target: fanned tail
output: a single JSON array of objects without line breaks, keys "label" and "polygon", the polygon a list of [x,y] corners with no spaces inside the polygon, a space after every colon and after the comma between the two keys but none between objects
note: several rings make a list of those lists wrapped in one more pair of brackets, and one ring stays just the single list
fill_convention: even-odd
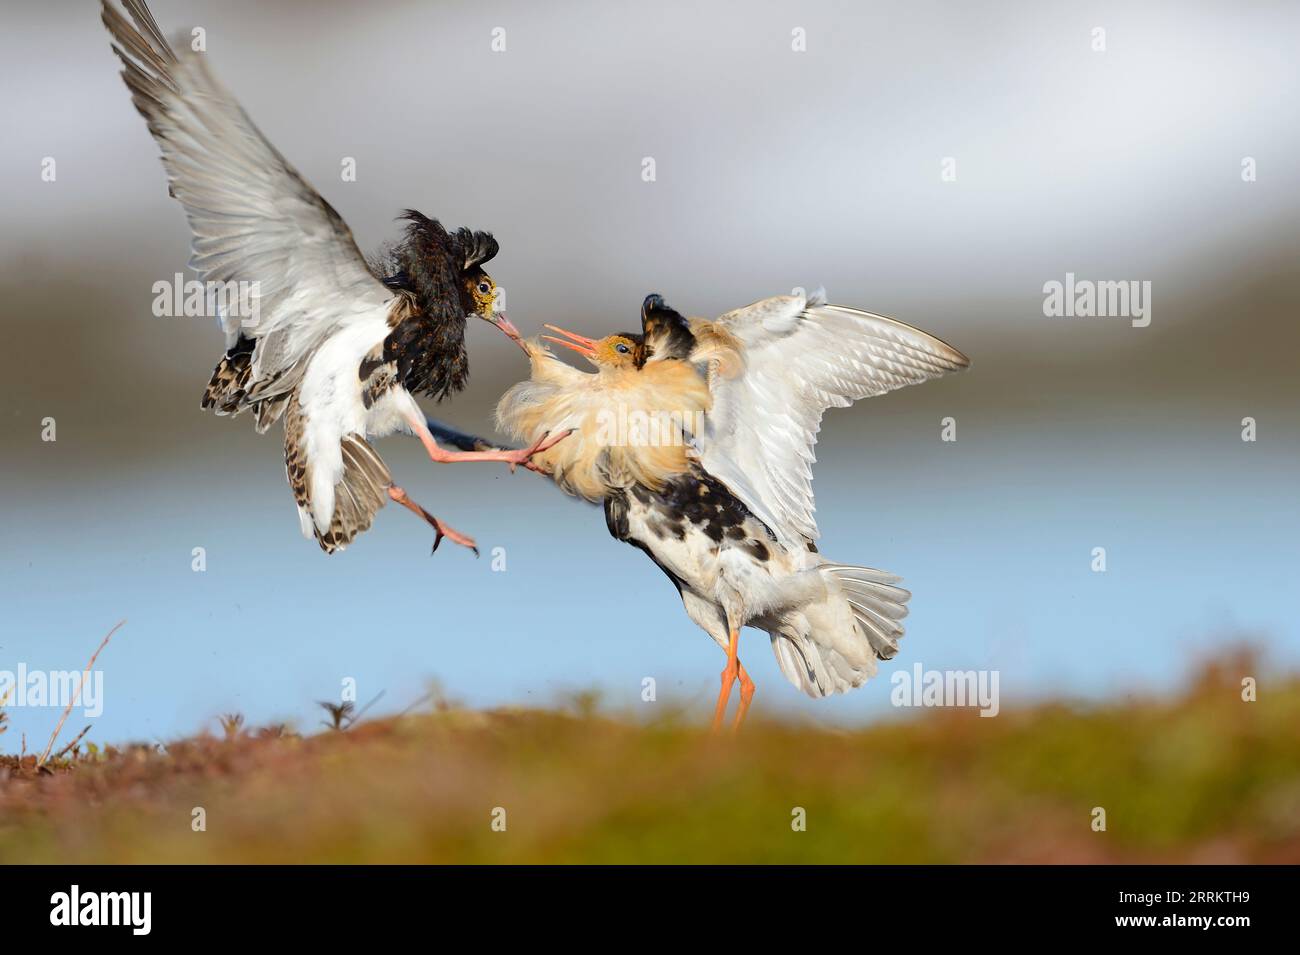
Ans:
[{"label": "fanned tail", "polygon": [[909,614],[905,603],[911,598],[911,593],[895,585],[902,580],[897,576],[871,568],[838,564],[825,564],[820,569],[821,573],[837,581],[850,605],[859,629],[879,659],[886,660],[893,658],[898,652],[898,640],[903,636],[904,628],[900,621]]},{"label": "fanned tail", "polygon": [[800,615],[786,620],[780,628],[769,631],[776,660],[787,679],[795,686],[814,698],[854,689],[876,674],[878,661],[891,659],[898,651],[910,593],[896,585],[901,578],[876,569],[826,562],[817,568],[826,580],[828,593],[824,601],[803,607]]}]

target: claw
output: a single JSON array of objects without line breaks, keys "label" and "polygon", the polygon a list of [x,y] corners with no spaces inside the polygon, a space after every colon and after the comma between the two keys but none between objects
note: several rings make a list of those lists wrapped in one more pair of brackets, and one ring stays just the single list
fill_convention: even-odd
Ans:
[{"label": "claw", "polygon": [[552,438],[549,431],[545,432],[527,448],[514,452],[508,466],[512,474],[517,465],[523,465],[529,469],[542,473],[548,473],[543,469],[532,464],[531,459],[534,455],[544,452],[571,435],[576,429],[571,428]]},{"label": "claw", "polygon": [[[431,548],[430,555],[435,554],[439,546],[446,535],[440,531],[436,531],[436,535],[434,543]],[[472,552],[477,559],[481,557],[480,552],[475,543],[471,543],[466,545]]]},{"label": "claw", "polygon": [[479,553],[476,543],[473,539],[455,530],[430,513],[406,494],[405,490],[392,484],[387,491],[391,499],[419,516],[435,530],[435,538],[430,554],[435,553],[444,537],[451,539],[453,542],[472,550],[477,558]]}]

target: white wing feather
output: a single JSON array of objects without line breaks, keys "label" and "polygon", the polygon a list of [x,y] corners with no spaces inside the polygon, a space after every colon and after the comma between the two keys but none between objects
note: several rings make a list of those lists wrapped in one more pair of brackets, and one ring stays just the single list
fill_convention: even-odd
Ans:
[{"label": "white wing feather", "polygon": [[735,375],[711,375],[713,403],[702,434],[696,436],[696,451],[704,468],[727,485],[782,541],[797,545],[818,538],[812,481],[813,450],[824,411],[943,375],[969,365],[965,356],[935,337],[886,317],[795,295],[770,298],[724,315],[715,323],[738,340],[744,362]]},{"label": "white wing feather", "polygon": [[147,8],[137,0],[122,0],[135,22],[134,27],[105,0],[102,18],[117,42],[113,46],[126,67],[122,74],[161,151],[172,194],[183,204],[193,235],[191,266],[205,282],[257,282],[257,316],[223,314],[222,321],[229,348],[240,335],[257,340],[249,391],[250,398],[288,392],[300,378],[302,362],[339,323],[371,311],[393,297],[369,269],[346,223],[277,151],[209,71],[204,56],[183,48],[179,57],[167,44]]}]

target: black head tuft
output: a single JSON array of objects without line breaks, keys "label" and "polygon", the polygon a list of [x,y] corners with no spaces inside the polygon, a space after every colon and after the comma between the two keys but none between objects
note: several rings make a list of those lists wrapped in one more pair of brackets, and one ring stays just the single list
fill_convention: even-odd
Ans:
[{"label": "black head tuft", "polygon": [[421,310],[427,311],[436,305],[436,299],[454,290],[454,239],[438,221],[427,217],[415,210],[406,209],[399,218],[409,222],[399,243],[385,252],[382,262],[378,263],[384,283],[391,289],[408,291],[414,296]]},{"label": "black head tuft", "polygon": [[429,218],[416,210],[406,209],[399,218],[408,221],[402,241],[385,253],[375,267],[387,286],[395,290],[405,290],[414,296],[421,311],[437,315],[442,308],[462,307],[460,275],[478,268],[497,254],[500,246],[490,233],[464,228],[450,234],[438,220]]},{"label": "black head tuft", "polygon": [[473,231],[467,228],[460,228],[455,237],[457,246],[463,260],[462,270],[466,271],[481,266],[495,257],[499,250],[499,243],[489,232]]},{"label": "black head tuft", "polygon": [[440,251],[444,254],[451,253],[454,240],[438,220],[429,218],[416,210],[406,208],[398,218],[410,222],[405,231],[405,244],[427,254],[431,254]]},{"label": "black head tuft", "polygon": [[642,325],[644,337],[646,360],[683,359],[688,357],[694,345],[694,336],[691,332],[688,321],[678,312],[669,306],[661,295],[651,293],[645,299],[642,306]]}]

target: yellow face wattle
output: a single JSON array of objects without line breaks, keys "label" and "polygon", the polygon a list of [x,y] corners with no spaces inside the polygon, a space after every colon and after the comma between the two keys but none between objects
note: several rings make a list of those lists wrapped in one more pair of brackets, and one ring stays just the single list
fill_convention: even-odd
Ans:
[{"label": "yellow face wattle", "polygon": [[466,277],[466,293],[472,305],[472,312],[482,318],[492,320],[495,310],[496,286],[491,277],[479,269]]}]

